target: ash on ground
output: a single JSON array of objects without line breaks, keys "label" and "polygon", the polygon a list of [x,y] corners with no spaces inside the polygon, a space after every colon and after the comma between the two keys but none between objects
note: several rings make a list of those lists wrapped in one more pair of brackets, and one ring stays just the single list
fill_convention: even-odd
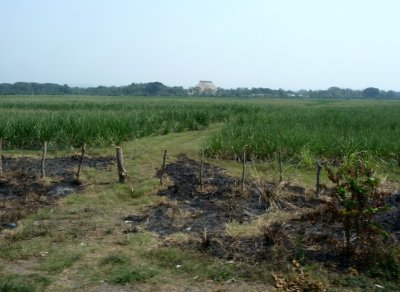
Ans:
[{"label": "ash on ground", "polygon": [[[354,264],[346,259],[339,247],[335,253],[331,248],[341,246],[344,239],[342,226],[338,223],[331,223],[324,213],[325,204],[313,194],[306,194],[304,188],[298,186],[282,185],[271,183],[265,183],[261,188],[258,183],[246,181],[246,191],[242,193],[240,180],[230,176],[221,168],[207,163],[203,163],[203,191],[200,187],[199,173],[201,167],[199,162],[189,158],[184,155],[179,155],[177,161],[166,165],[165,174],[171,183],[157,194],[168,199],[156,205],[150,205],[140,212],[124,218],[127,224],[126,232],[137,232],[143,230],[154,232],[164,239],[166,245],[176,245],[182,248],[199,248],[212,255],[222,258],[257,262],[271,259],[271,249],[275,247],[285,249],[288,254],[299,256],[309,259],[341,265],[345,267]],[[285,195],[285,199],[280,201],[276,198],[281,211],[291,213],[297,212],[299,216],[261,227],[261,232],[256,235],[242,236],[228,236],[225,231],[226,225],[230,223],[245,224],[271,212],[271,207],[261,194],[263,191],[272,195],[280,186]],[[387,203],[392,207],[391,211],[376,218],[390,232],[395,235],[400,233],[400,195],[389,198]],[[183,243],[171,242],[167,240],[175,234],[186,234],[190,240]],[[162,175],[159,170],[157,176]]]},{"label": "ash on ground", "polygon": [[[41,179],[41,160],[29,157],[20,157],[16,158],[6,157],[3,158],[3,175],[0,179],[0,227],[14,226],[16,222],[27,214],[33,212],[38,208],[42,206],[51,204],[56,199],[75,192],[79,192],[83,190],[85,186],[76,179],[75,175],[80,159],[78,155],[65,158],[48,158],[45,162],[46,181]],[[82,168],[89,167],[106,171],[110,171],[115,158],[111,157],[85,157],[83,161]]]}]

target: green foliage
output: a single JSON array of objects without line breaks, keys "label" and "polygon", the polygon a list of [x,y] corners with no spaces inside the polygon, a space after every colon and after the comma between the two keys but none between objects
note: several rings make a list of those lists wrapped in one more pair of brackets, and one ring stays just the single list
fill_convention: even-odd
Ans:
[{"label": "green foliage", "polygon": [[107,282],[113,284],[125,284],[135,282],[144,281],[153,277],[159,273],[154,269],[146,267],[135,267],[125,266],[121,266],[111,272],[107,278]]},{"label": "green foliage", "polygon": [[176,249],[168,248],[169,249],[164,248],[166,249],[159,249],[150,251],[147,255],[150,259],[156,260],[157,264],[161,267],[170,268],[175,268],[177,264],[178,265],[182,265],[187,262],[190,258],[190,256]]},{"label": "green foliage", "polygon": [[367,272],[368,276],[378,278],[389,281],[400,281],[400,254],[399,247],[392,247],[384,250],[376,251],[372,256],[374,260],[373,260],[370,267]]},{"label": "green foliage", "polygon": [[290,90],[263,88],[244,88],[228,89],[218,88],[216,93],[207,91],[201,92],[193,88],[188,90],[180,86],[169,87],[159,82],[139,83],[135,83],[125,86],[101,86],[84,88],[74,87],[70,87],[66,84],[62,85],[49,83],[21,82],[17,82],[13,84],[5,83],[0,84],[0,95],[65,95],[69,94],[80,95],[124,96],[187,96],[189,95],[202,96],[216,95],[220,97],[245,97],[250,98],[269,97],[278,98],[311,98],[338,99],[361,98],[384,98],[391,99],[400,98],[400,92],[379,90],[378,88],[369,87],[362,91],[347,88],[331,87],[326,90],[300,90],[296,92]]},{"label": "green foliage", "polygon": [[93,146],[105,146],[113,144],[118,144],[131,139],[154,135],[162,135],[173,132],[179,132],[187,130],[200,130],[206,128],[210,123],[223,121],[248,107],[239,104],[221,103],[210,104],[203,101],[187,103],[181,100],[168,100],[164,99],[152,100],[134,99],[127,97],[110,98],[96,97],[26,97],[0,97],[0,137],[3,138],[5,148],[39,149],[43,141],[49,141],[49,149],[64,149],[70,146],[79,146],[83,143]]},{"label": "green foliage", "polygon": [[278,149],[284,149],[286,158],[296,158],[300,164],[308,168],[313,166],[315,157],[337,158],[357,151],[368,150],[375,156],[391,159],[398,157],[398,146],[400,142],[400,102],[333,102],[325,100],[305,101],[258,101],[210,99],[148,98],[85,96],[39,96],[2,96],[0,100],[0,136],[4,141],[5,149],[40,149],[43,140],[48,140],[50,149],[66,149],[72,146],[79,146],[84,142],[91,146],[108,146],[141,137],[193,130],[205,129],[212,123],[225,122],[225,126],[211,138],[205,149],[207,154],[219,157],[232,158],[240,157],[245,144],[250,157],[265,159],[272,158]]},{"label": "green foliage", "polygon": [[[367,252],[373,242],[377,240],[377,236],[383,233],[379,229],[372,221],[374,215],[378,213],[386,210],[383,194],[377,189],[380,184],[379,178],[375,176],[374,170],[372,167],[372,162],[365,157],[369,156],[366,152],[350,154],[336,171],[332,168],[325,165],[329,178],[335,185],[334,193],[332,194],[333,202],[329,203],[327,210],[331,215],[334,220],[342,223],[346,241],[346,250],[348,254],[356,248],[360,251]],[[354,242],[351,244],[352,233],[356,236]]]},{"label": "green foliage", "polygon": [[310,157],[339,158],[358,151],[368,150],[375,156],[390,158],[393,153],[398,153],[400,141],[400,103],[337,103],[319,104],[315,101],[307,103],[303,102],[279,103],[260,106],[257,111],[239,113],[232,117],[219,133],[214,134],[205,150],[208,154],[216,157],[233,158],[240,157],[245,145],[248,153],[256,158],[271,159],[278,150],[282,148],[286,151],[284,156],[297,158],[301,163],[310,164]]},{"label": "green foliage", "polygon": [[215,264],[215,265],[208,266],[206,270],[207,272],[207,276],[213,280],[216,281],[220,281],[220,282],[229,280],[235,278],[236,274],[234,270],[234,266],[232,265],[228,266],[230,265]]},{"label": "green foliage", "polygon": [[14,274],[10,275],[2,276],[0,280],[0,291],[5,292],[25,292],[44,291],[47,286],[51,284],[51,280],[47,277],[42,276],[37,274],[21,275]]},{"label": "green foliage", "polygon": [[304,146],[304,147],[300,149],[299,155],[299,159],[301,166],[307,169],[310,169],[315,166],[315,160],[311,152],[307,146]]}]

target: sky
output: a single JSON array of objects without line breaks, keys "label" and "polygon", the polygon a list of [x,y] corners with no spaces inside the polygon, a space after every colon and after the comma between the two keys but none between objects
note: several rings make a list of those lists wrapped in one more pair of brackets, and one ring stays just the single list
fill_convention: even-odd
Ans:
[{"label": "sky", "polygon": [[394,0],[198,0],[0,0],[0,83],[13,83],[17,81],[66,84],[75,86],[120,85],[158,81],[170,86],[194,86],[201,80],[212,80],[216,86],[225,88],[248,87],[261,87],[291,89],[324,89],[334,86],[345,88],[362,89],[371,86],[386,90],[400,90],[400,1]]}]

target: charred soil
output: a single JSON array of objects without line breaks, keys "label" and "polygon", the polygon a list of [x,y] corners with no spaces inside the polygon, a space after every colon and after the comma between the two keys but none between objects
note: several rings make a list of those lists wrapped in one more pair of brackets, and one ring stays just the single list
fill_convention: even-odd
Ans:
[{"label": "charred soil", "polygon": [[[177,161],[166,165],[165,172],[169,180],[169,185],[157,194],[168,199],[156,205],[147,206],[140,212],[125,217],[129,227],[124,232],[137,232],[143,230],[154,232],[164,239],[163,245],[176,246],[186,249],[199,249],[213,256],[226,259],[250,262],[268,261],[278,254],[303,261],[316,261],[324,263],[328,266],[343,269],[353,266],[359,266],[361,270],[365,260],[356,256],[349,258],[343,251],[343,230],[340,224],[331,222],[325,211],[326,203],[312,194],[307,194],[305,188],[284,184],[266,183],[262,185],[253,181],[247,181],[245,191],[242,193],[240,180],[230,176],[222,169],[207,163],[203,163],[203,187],[201,189],[199,175],[201,163],[180,154]],[[259,232],[253,235],[231,236],[226,233],[226,225],[234,222],[240,225],[246,225],[257,219],[272,216],[277,209],[282,212],[293,215],[281,220],[274,220],[259,226]],[[378,216],[376,221],[381,223],[390,234],[387,243],[396,243],[400,229],[397,218],[400,212],[398,195],[388,196],[387,202],[391,209],[387,214]],[[186,234],[185,242],[170,240],[175,234]],[[159,170],[156,176],[162,175]]]},{"label": "charred soil", "polygon": [[[46,179],[40,179],[41,160],[28,157],[11,158],[7,157],[3,158],[3,175],[0,179],[0,228],[14,227],[16,222],[27,214],[33,212],[42,206],[52,204],[56,199],[67,195],[74,192],[80,192],[84,190],[85,184],[77,180],[75,176],[77,166],[80,158],[75,156],[64,158],[50,158],[46,160],[45,168],[46,170]],[[105,170],[110,170],[110,166],[115,162],[113,157],[92,157],[83,159],[83,167],[90,167]]]}]

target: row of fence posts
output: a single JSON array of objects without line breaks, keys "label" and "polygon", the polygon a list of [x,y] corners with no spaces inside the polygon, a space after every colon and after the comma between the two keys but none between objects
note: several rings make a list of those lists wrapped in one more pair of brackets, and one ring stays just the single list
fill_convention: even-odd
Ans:
[{"label": "row of fence posts", "polygon": [[[318,197],[321,191],[321,186],[320,179],[322,167],[320,161],[317,161],[316,164],[316,194]],[[246,161],[246,148],[243,149],[242,164],[241,187],[243,193],[245,186],[245,181]],[[278,157],[279,177],[279,183],[283,183],[283,165],[282,152],[280,149],[278,152]]]},{"label": "row of fence posts", "polygon": [[[119,178],[119,183],[124,183],[127,176],[127,172],[124,166],[122,148],[120,147],[116,147],[116,154],[117,166]],[[40,175],[42,179],[46,179],[46,159],[47,153],[48,143],[49,142],[45,141],[42,146],[41,151],[40,166]],[[81,154],[79,158],[78,166],[77,171],[75,175],[77,181],[80,181],[81,172],[84,159],[86,152],[86,144],[84,143],[81,148]],[[0,139],[0,176],[2,176],[4,171],[3,170],[3,158],[2,154],[3,146],[3,141],[4,140]],[[165,152],[164,161],[165,165],[165,158],[166,154]]]},{"label": "row of fence posts", "polygon": [[[245,188],[246,163],[246,148],[243,149],[242,164],[241,187],[241,191],[244,192]],[[316,163],[316,193],[317,197],[320,194],[321,188],[320,178],[322,167],[321,163],[318,160]],[[164,150],[160,175],[160,185],[163,186],[163,179],[165,174],[166,168],[166,162],[167,150]],[[279,182],[279,183],[283,183],[283,166],[282,153],[280,149],[278,152]],[[203,171],[204,151],[201,152],[201,157],[199,171],[199,180],[200,190],[203,191]]]},{"label": "row of fence posts", "polygon": [[[127,172],[124,166],[123,153],[121,147],[116,147],[116,154],[117,168],[119,180],[120,183],[125,183],[127,175]],[[46,177],[45,164],[48,144],[46,140],[43,144],[41,156],[41,176],[43,179]],[[320,178],[322,166],[318,160],[316,163],[316,195],[319,196],[321,189]],[[244,192],[245,186],[246,160],[246,148],[243,149],[242,164],[241,189]],[[80,181],[80,175],[84,158],[86,151],[86,144],[83,144],[81,148],[81,154],[79,160],[76,176],[77,181]],[[166,168],[166,164],[167,150],[164,150],[162,161],[162,165],[160,175],[160,185],[163,186],[163,179],[165,174]],[[203,171],[204,151],[202,151],[201,156],[199,172],[199,183],[201,191],[203,190]],[[278,150],[279,181],[280,183],[283,182],[283,169],[282,152]],[[0,139],[0,175],[3,175],[2,151],[3,145],[3,141],[4,140]]]}]

